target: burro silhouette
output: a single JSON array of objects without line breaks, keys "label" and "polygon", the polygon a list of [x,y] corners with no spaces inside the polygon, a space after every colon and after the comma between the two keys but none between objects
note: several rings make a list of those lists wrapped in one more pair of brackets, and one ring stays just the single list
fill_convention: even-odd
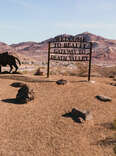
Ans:
[{"label": "burro silhouette", "polygon": [[12,55],[9,55],[8,52],[3,52],[5,53],[1,53],[0,56],[0,73],[1,71],[1,66],[5,66],[9,65],[10,67],[10,69],[9,74],[12,70],[14,65],[15,69],[15,73],[16,71],[17,73],[18,67],[16,63],[16,59],[18,62],[20,66],[21,64],[20,60],[16,57]]}]

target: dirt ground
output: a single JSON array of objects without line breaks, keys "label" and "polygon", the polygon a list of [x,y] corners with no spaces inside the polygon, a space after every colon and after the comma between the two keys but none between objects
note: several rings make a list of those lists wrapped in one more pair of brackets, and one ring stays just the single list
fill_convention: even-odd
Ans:
[{"label": "dirt ground", "polygon": [[[10,84],[14,82],[21,82],[21,79],[25,81],[24,77],[18,79],[17,77],[22,77],[20,76],[14,75],[9,79],[9,75],[0,75],[0,156],[113,156],[113,145],[103,146],[105,145],[98,143],[101,141],[113,136],[115,132],[111,130],[111,124],[115,117],[116,111],[116,87],[108,84],[114,80],[107,78],[92,78],[95,83],[86,82],[87,78],[74,77],[62,76],[52,76],[48,79],[44,77],[34,76],[33,75],[33,79],[37,79],[39,81],[29,82],[25,82],[34,89],[35,95],[35,99],[27,104],[16,104],[12,103],[10,99],[15,98],[18,90],[18,88],[13,88]],[[87,121],[83,123],[79,123],[75,122],[70,118],[63,117],[64,114],[71,111],[73,107],[79,110],[89,110],[93,116],[93,120]],[[112,98],[112,102],[101,102],[94,97],[97,95],[103,95],[108,96]],[[55,81],[62,78],[63,78],[69,82],[65,85],[57,85]]]}]

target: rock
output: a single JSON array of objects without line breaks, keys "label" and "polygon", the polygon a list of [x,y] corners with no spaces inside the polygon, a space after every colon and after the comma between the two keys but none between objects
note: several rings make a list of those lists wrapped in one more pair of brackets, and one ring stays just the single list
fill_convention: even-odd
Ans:
[{"label": "rock", "polygon": [[87,121],[88,120],[92,120],[93,118],[92,113],[91,115],[90,111],[80,111],[74,108],[73,107],[71,114],[72,112],[73,117],[78,118],[80,118]]},{"label": "rock", "polygon": [[109,78],[115,78],[115,76],[113,75],[109,75]]},{"label": "rock", "polygon": [[110,85],[115,86],[116,86],[116,83],[110,83]]},{"label": "rock", "polygon": [[73,118],[77,119],[75,118],[79,119],[77,118],[82,118],[84,121],[86,118],[85,112],[84,114],[83,112],[78,110],[74,108],[73,108],[71,113],[73,117]]},{"label": "rock", "polygon": [[96,98],[102,101],[107,102],[107,101],[111,101],[113,100],[109,97],[102,95],[97,95]]},{"label": "rock", "polygon": [[93,119],[92,121],[93,117],[92,114],[88,111],[81,111],[77,109],[73,108],[71,112],[66,113],[61,116],[65,117],[69,117],[73,119],[72,120],[78,123],[84,123],[86,121],[90,121],[90,119],[93,123]]},{"label": "rock", "polygon": [[61,79],[55,82],[59,85],[63,85],[67,83],[67,80],[65,80]]},{"label": "rock", "polygon": [[18,92],[16,96],[16,100],[18,100],[18,102],[25,103],[26,103],[34,99],[34,94],[33,89],[31,89],[26,85],[22,86],[18,91]]},{"label": "rock", "polygon": [[12,83],[11,86],[14,87],[19,88],[17,87],[22,87],[26,84],[19,82],[14,82],[16,83]]}]

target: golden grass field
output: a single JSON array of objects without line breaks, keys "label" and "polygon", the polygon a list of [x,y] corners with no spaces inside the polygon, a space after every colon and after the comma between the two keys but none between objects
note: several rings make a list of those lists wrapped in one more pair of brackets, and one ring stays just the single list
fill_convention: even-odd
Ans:
[{"label": "golden grass field", "polygon": [[[22,75],[8,74],[1,74],[0,77],[0,130],[0,156],[94,156],[114,156],[113,147],[115,146],[107,142],[108,138],[113,138],[115,131],[112,130],[112,123],[115,118],[116,110],[116,87],[110,85],[111,82],[115,82],[111,78],[93,77],[90,79],[96,83],[87,82],[87,77],[65,76],[51,75],[49,79],[44,76]],[[27,104],[18,104],[12,103],[10,99],[15,98],[18,90],[18,88],[13,88],[10,84],[14,82],[21,82],[23,81],[31,87],[32,87],[35,93],[35,99]],[[92,120],[81,123],[76,123],[70,118],[63,117],[62,115],[72,110],[74,108],[81,110],[89,110],[93,116]],[[97,95],[103,95],[108,96],[112,98],[112,102],[101,102],[94,97]],[[57,85],[56,81],[62,78],[69,82],[65,85]]]}]

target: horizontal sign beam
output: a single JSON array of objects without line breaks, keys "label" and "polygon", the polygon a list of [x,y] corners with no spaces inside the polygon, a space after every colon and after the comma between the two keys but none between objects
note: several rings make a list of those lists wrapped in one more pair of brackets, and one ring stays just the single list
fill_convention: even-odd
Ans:
[{"label": "horizontal sign beam", "polygon": [[90,43],[88,42],[77,42],[79,43],[75,42],[62,42],[64,43],[58,42],[54,42],[56,43],[51,43],[50,48],[75,48],[86,49],[90,49]]},{"label": "horizontal sign beam", "polygon": [[55,49],[51,50],[50,54],[55,54],[58,55],[56,54],[69,55],[89,55],[90,54],[90,50],[88,49],[63,49],[59,48],[61,49]]},{"label": "horizontal sign beam", "polygon": [[84,42],[85,40],[83,36],[76,36],[78,37],[70,36],[58,36],[56,37],[50,41],[53,42]]},{"label": "horizontal sign beam", "polygon": [[89,61],[89,56],[62,56],[56,55],[58,56],[54,55],[51,55],[50,58],[51,60],[64,61]]}]

